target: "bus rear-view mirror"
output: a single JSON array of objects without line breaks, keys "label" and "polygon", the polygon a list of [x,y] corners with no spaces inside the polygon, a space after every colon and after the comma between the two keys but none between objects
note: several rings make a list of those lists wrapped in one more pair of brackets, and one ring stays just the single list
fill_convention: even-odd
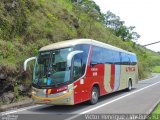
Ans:
[{"label": "bus rear-view mirror", "polygon": [[73,59],[74,55],[81,53],[83,53],[83,51],[78,50],[76,51],[72,51],[72,52],[68,54],[67,59],[67,67],[71,67],[72,57]]},{"label": "bus rear-view mirror", "polygon": [[28,62],[33,61],[31,60],[36,60],[38,58],[36,57],[31,57],[27,59],[26,59],[24,63],[24,71],[28,70],[27,69]]}]

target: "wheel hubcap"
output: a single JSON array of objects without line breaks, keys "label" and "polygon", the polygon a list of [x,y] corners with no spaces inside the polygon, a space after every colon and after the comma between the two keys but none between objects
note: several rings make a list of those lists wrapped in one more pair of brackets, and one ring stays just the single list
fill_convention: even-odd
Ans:
[{"label": "wheel hubcap", "polygon": [[96,92],[92,92],[92,98],[95,100],[97,100],[97,93]]},{"label": "wheel hubcap", "polygon": [[130,81],[129,84],[129,90],[133,89],[132,88]]}]

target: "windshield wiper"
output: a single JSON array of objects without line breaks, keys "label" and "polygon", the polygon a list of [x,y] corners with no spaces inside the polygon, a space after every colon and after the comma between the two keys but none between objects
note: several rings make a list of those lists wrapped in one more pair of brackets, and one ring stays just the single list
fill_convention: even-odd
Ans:
[{"label": "windshield wiper", "polygon": [[58,87],[60,85],[66,84],[70,81],[68,81],[64,82],[56,83],[56,87]]}]

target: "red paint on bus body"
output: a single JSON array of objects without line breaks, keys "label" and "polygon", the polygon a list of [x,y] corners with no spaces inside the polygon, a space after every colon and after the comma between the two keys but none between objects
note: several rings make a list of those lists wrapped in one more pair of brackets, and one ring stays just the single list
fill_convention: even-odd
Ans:
[{"label": "red paint on bus body", "polygon": [[113,64],[111,64],[111,77],[110,84],[112,91],[114,89],[115,77],[115,65]]},{"label": "red paint on bus body", "polygon": [[[99,64],[95,65],[92,67],[90,66],[92,54],[92,46],[90,49],[89,60],[88,58],[88,63],[85,76],[82,78],[78,80],[74,83],[74,86],[77,86],[74,91],[74,103],[77,104],[81,102],[89,100],[91,97],[91,92],[94,85],[98,85],[99,87],[100,96],[101,95],[107,94],[106,90],[105,92],[104,83],[104,64]],[[81,79],[84,79],[84,84],[80,84]]]}]

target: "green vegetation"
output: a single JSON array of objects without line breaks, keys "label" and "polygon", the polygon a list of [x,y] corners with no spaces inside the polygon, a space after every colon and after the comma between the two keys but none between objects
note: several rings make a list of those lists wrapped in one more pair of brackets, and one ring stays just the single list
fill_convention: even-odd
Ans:
[{"label": "green vegetation", "polygon": [[105,25],[109,28],[111,28],[113,34],[115,34],[118,38],[119,36],[122,40],[126,41],[124,40],[138,40],[139,37],[140,39],[140,35],[136,32],[134,31],[135,27],[136,26],[131,26],[127,27],[125,24],[125,22],[120,20],[120,17],[115,15],[115,14],[110,11],[106,11],[108,12],[104,15],[105,19]]},{"label": "green vegetation", "polygon": [[[7,80],[13,82],[14,88],[16,92],[16,96],[20,95],[18,94],[17,86],[22,83],[30,83],[31,81],[32,64],[28,69],[27,78],[24,78],[24,75],[22,74],[23,68],[23,63],[25,59],[36,55],[38,51],[41,47],[55,42],[72,39],[79,38],[88,38],[98,40],[121,48],[136,53],[138,57],[139,65],[139,76],[141,79],[147,77],[151,72],[153,67],[159,65],[160,67],[160,54],[146,49],[140,46],[141,45],[136,45],[134,41],[138,39],[139,35],[133,31],[134,27],[125,27],[124,22],[116,27],[118,29],[113,29],[113,27],[108,27],[109,24],[106,24],[107,16],[101,13],[99,8],[93,1],[87,0],[83,0],[83,2],[78,3],[74,3],[70,0],[19,0],[21,1],[13,0],[1,0],[0,3],[0,73],[5,74]],[[120,18],[115,21],[109,23],[121,23]],[[117,16],[112,14],[112,18],[117,17]]]},{"label": "green vegetation", "polygon": [[160,104],[159,104],[153,113],[158,114],[160,114]]},{"label": "green vegetation", "polygon": [[160,73],[160,66],[155,66],[152,71],[152,72],[156,73]]},{"label": "green vegetation", "polygon": [[156,108],[151,114],[149,118],[149,120],[159,120],[160,118],[160,104],[158,104],[158,106]]},{"label": "green vegetation", "polygon": [[150,64],[151,72],[156,73],[160,73],[160,66],[159,68],[160,64],[160,53],[152,52],[154,51],[147,50],[148,57],[149,55],[151,59],[150,60]]}]

